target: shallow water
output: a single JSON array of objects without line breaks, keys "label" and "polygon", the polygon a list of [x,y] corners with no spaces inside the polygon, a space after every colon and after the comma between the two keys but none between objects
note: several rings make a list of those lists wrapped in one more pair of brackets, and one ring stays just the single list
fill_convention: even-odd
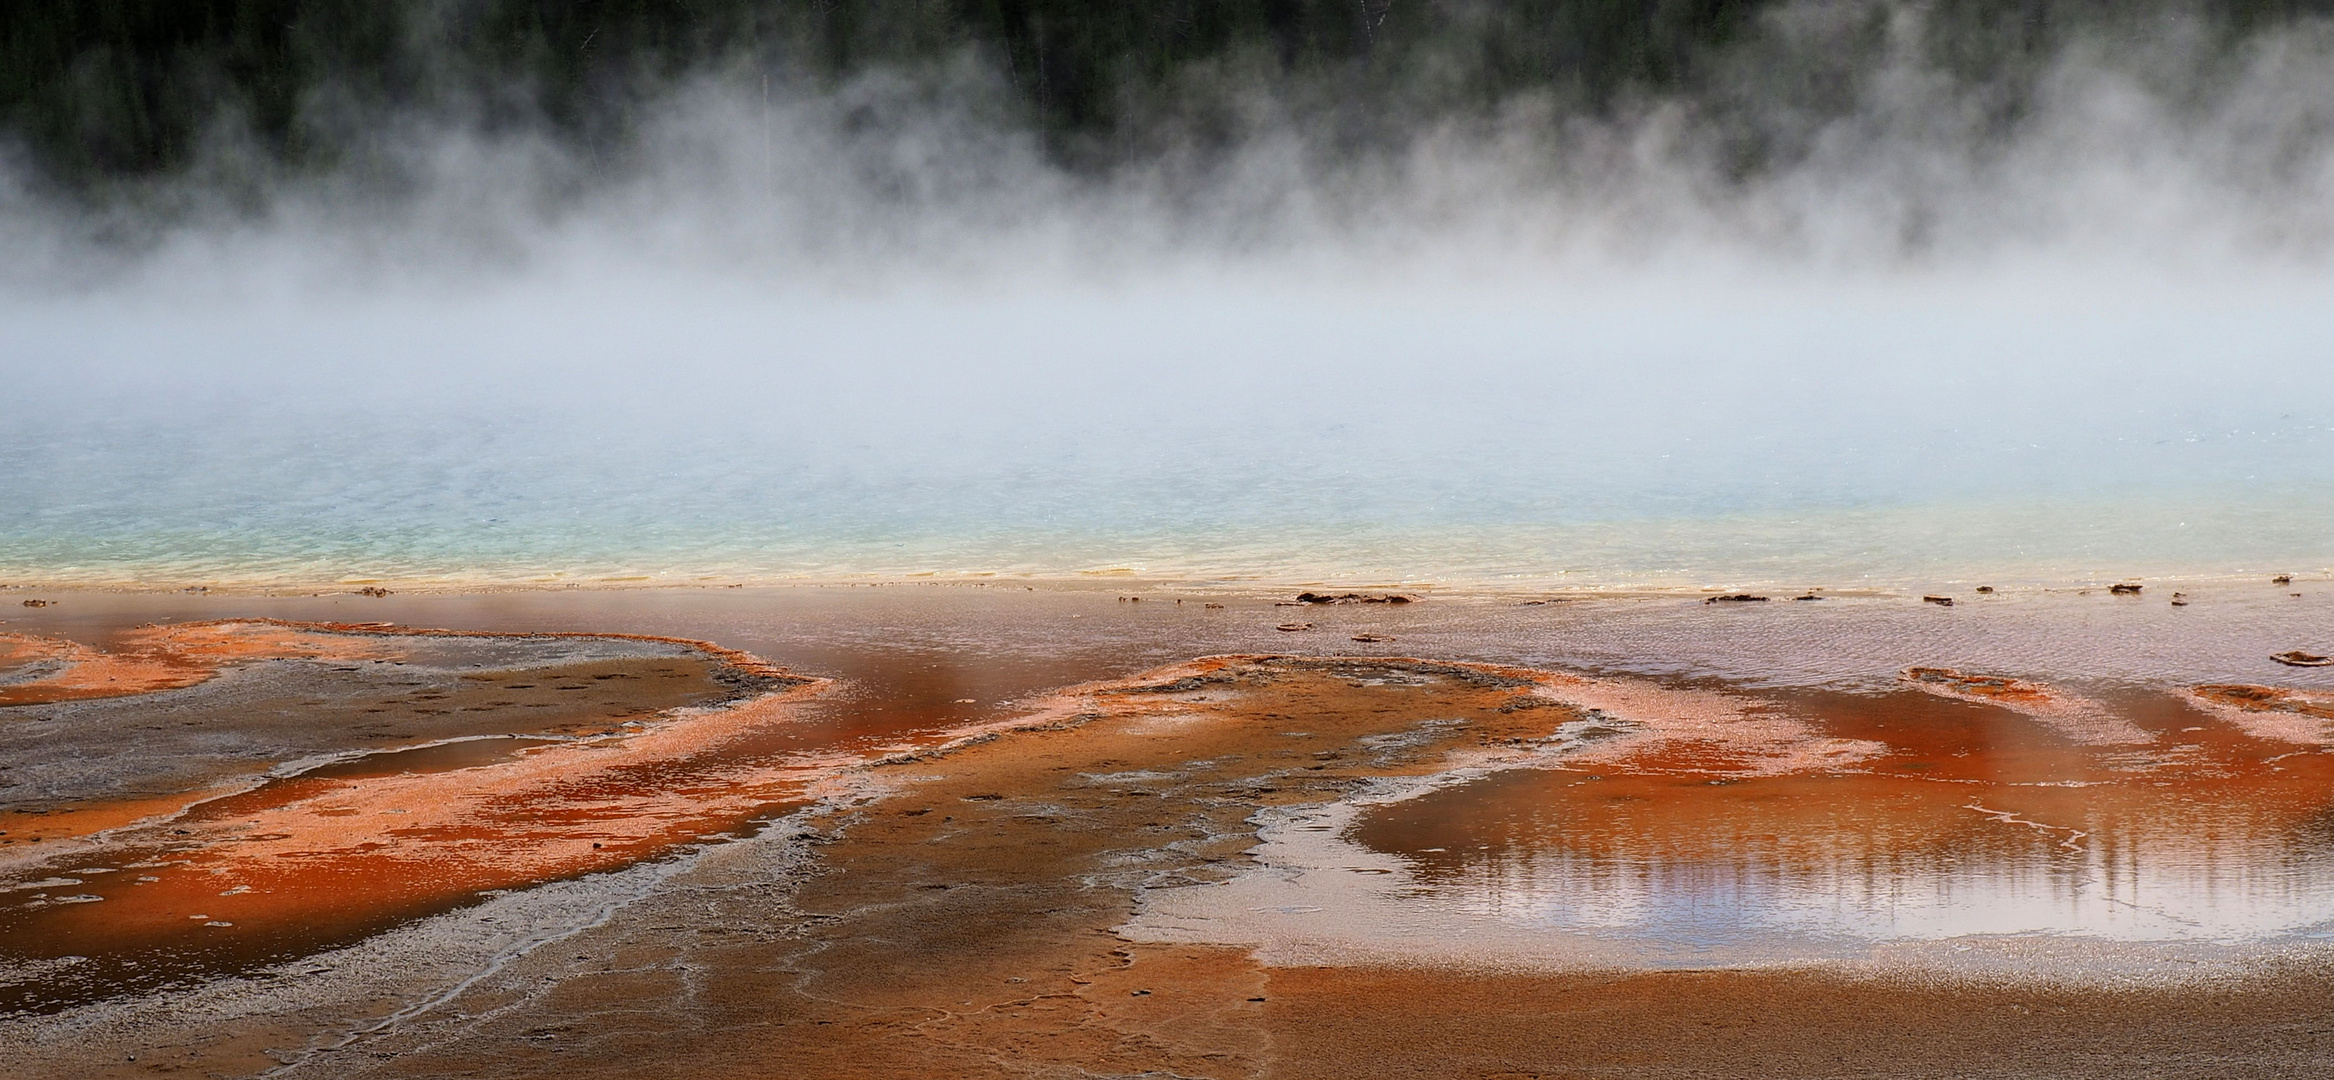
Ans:
[{"label": "shallow water", "polygon": [[488,764],[511,757],[530,747],[556,744],[556,740],[534,739],[515,736],[489,736],[462,739],[407,749],[366,754],[305,770],[275,783],[295,783],[299,780],[352,779],[413,773],[442,772]]},{"label": "shallow water", "polygon": [[1901,693],[1879,697],[1804,693],[1785,699],[1833,735],[1886,742],[1887,753],[1841,773],[1742,778],[1620,763],[1505,774],[1367,811],[1350,834],[1355,841],[1411,862],[1430,906],[1449,906],[1505,924],[1622,939],[1688,957],[1700,951],[1792,953],[1791,941],[1850,945],[1991,935],[2053,935],[2117,941],[2253,941],[2334,935],[2334,761],[2325,746],[2255,738],[2169,694],[2122,694],[2115,709],[2153,736],[2143,745],[2078,746],[2007,710]]},{"label": "shallow water", "polygon": [[1718,271],[1369,276],[1262,265],[1171,269],[1118,284],[1015,279],[828,290],[630,269],[595,278],[489,276],[462,290],[406,283],[358,296],[326,287],[133,285],[83,296],[0,297],[12,405],[0,420],[0,576],[34,582],[268,584],[370,580],[720,582],[920,573],[1061,576],[1116,570],[1178,580],[1405,581],[1516,588],[1745,584],[1920,587],[1939,579],[2061,583],[2146,575],[2314,573],[2334,566],[2334,392],[2317,376],[2329,291],[2311,275],[2260,273],[2249,283],[2119,279],[2092,266],[1860,277]]}]

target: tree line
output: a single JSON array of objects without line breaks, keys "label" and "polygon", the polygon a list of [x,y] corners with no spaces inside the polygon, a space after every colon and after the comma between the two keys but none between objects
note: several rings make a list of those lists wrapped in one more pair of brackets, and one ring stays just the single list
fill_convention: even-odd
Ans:
[{"label": "tree line", "polygon": [[[996,72],[1011,111],[1065,164],[1102,167],[1140,141],[1129,137],[1180,112],[1207,80],[1234,72],[1328,107],[1382,118],[1495,107],[1521,93],[1541,94],[1564,108],[1597,111],[1636,94],[1692,94],[1730,49],[1759,35],[1775,0],[961,0],[13,0],[0,7],[0,135],[48,181],[68,187],[171,173],[223,124],[292,169],[328,167],[348,151],[351,133],[386,109],[457,115],[474,124],[546,124],[569,139],[618,143],[640,107],[684,75],[743,71],[796,88],[831,85],[865,71],[967,58]],[[1922,6],[1934,60],[1972,79],[2010,79],[2041,64],[2071,33],[2129,18],[2134,6],[2097,0],[1935,0]],[[2225,0],[2181,6],[2229,39],[2326,11],[2334,0]],[[1839,18],[1881,22],[1903,7],[1896,0],[1837,5]],[[1772,72],[1781,93],[1799,72]]]}]

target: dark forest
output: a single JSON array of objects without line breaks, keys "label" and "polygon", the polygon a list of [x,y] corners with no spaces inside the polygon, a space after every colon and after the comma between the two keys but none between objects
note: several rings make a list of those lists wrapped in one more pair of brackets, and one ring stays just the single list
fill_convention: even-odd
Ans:
[{"label": "dark forest", "polygon": [[[25,172],[52,186],[83,190],[180,171],[204,141],[226,131],[287,170],[327,169],[346,159],[373,121],[394,111],[476,126],[530,125],[599,152],[621,148],[636,111],[685,77],[730,75],[796,93],[830,87],[872,71],[914,72],[953,62],[987,72],[1004,121],[1039,134],[1050,157],[1071,168],[1098,170],[1143,154],[1159,131],[1204,135],[1226,89],[1270,91],[1303,120],[1363,141],[1396,137],[1417,118],[1493,109],[1522,95],[1538,95],[1561,111],[1597,113],[1656,95],[1728,105],[1711,87],[1713,70],[1732,71],[1728,92],[1741,105],[1741,56],[1754,49],[1783,5],[1767,0],[1173,0],[1142,4],[1043,0],[468,0],[14,0],[0,9],[0,131]],[[2185,23],[2224,46],[2333,8],[2334,0],[2252,0],[2149,9],[2094,0],[1939,0],[1919,7],[1923,60],[1984,91],[2005,124],[2016,122],[2020,86],[2076,34],[2147,34]],[[1852,105],[1858,34],[1837,36],[1845,55],[1765,61],[1753,92],[1818,108]],[[1913,9],[1895,2],[1822,4],[1826,18],[1877,28]]]}]

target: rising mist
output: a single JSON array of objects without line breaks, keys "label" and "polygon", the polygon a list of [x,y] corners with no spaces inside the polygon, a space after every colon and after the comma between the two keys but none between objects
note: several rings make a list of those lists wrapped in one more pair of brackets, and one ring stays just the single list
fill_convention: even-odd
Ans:
[{"label": "rising mist", "polygon": [[[598,83],[438,48],[449,24],[401,29],[392,89],[362,94],[326,78],[273,115],[231,95],[179,142],[113,161],[71,161],[24,135],[4,198],[7,417],[9,573],[71,580],[651,572],[776,574],[1137,565],[1177,572],[1702,582],[1834,574],[1888,578],[2010,565],[2042,579],[2103,571],[2219,572],[2328,562],[2334,392],[2325,388],[2334,32],[2318,20],[2175,8],[2008,19],[1981,6],[1837,3],[1694,10],[1565,60],[1560,19],[1517,7],[1393,7],[1362,37],[1230,30],[1132,75],[1035,78],[1035,53],[977,28],[847,63],[784,48],[670,50]],[[1544,30],[1533,67],[1488,47],[1520,18]]]}]

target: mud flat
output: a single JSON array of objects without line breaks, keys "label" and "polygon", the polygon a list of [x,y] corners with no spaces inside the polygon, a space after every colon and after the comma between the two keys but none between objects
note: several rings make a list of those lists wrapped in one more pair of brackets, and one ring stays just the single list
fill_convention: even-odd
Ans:
[{"label": "mud flat", "polygon": [[[12,1075],[545,1076],[1917,1076],[2312,1075],[2334,1052],[2330,950],[2334,711],[2317,682],[2240,681],[2255,670],[2205,666],[2186,681],[2076,681],[1970,650],[1896,639],[1893,666],[1828,686],[1479,659],[1468,660],[1245,651],[1178,661],[969,713],[934,708],[884,737],[805,746],[768,737],[853,700],[824,683],[777,682],[684,703],[590,732],[508,728],[513,754],[393,774],[261,779],[232,814],[191,826],[186,872],[255,885],[211,904],[297,888],[256,868],[279,864],[447,871],[469,898],[270,954],[23,1006],[0,1023],[0,1070]],[[1051,617],[1232,619],[1275,641],[1269,602],[1212,615],[1046,600]],[[1430,641],[1484,612],[1356,612],[1372,635]],[[176,945],[69,960],[17,945],[25,986],[112,958],[158,964]],[[1150,636],[1151,649],[1193,649],[1250,629]],[[342,829],[426,806],[430,829]],[[1129,632],[1054,623],[1037,644]],[[112,897],[32,912],[104,911]],[[136,939],[137,919],[88,932]],[[952,629],[937,648],[978,652]]]}]

